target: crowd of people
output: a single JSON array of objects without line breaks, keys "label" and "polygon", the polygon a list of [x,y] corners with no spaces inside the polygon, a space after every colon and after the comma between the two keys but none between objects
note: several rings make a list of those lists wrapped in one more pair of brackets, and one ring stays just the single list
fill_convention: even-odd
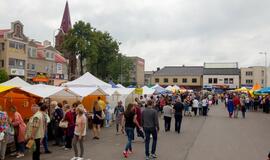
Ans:
[{"label": "crowd of people", "polygon": [[[93,104],[93,110],[90,114],[79,101],[70,105],[67,101],[59,102],[54,101],[50,102],[45,100],[37,104],[32,107],[33,116],[25,123],[20,113],[16,111],[16,106],[10,107],[8,114],[0,105],[0,160],[4,160],[6,152],[7,144],[14,141],[16,145],[16,152],[10,155],[19,158],[24,156],[27,147],[32,153],[32,160],[39,160],[41,152],[48,154],[52,153],[49,149],[48,142],[49,137],[52,137],[54,141],[54,146],[63,147],[66,151],[74,149],[74,157],[70,160],[79,160],[83,159],[84,153],[84,142],[88,125],[91,121],[93,134],[93,140],[100,140],[101,127],[111,127],[114,120],[116,136],[121,134],[127,136],[127,142],[124,148],[123,155],[126,159],[133,153],[132,142],[135,137],[135,129],[137,136],[145,142],[145,154],[146,160],[157,158],[156,149],[158,137],[158,133],[160,129],[159,122],[159,117],[163,117],[165,132],[171,132],[171,124],[173,117],[175,122],[174,129],[176,133],[180,134],[183,116],[190,117],[207,116],[210,106],[219,104],[220,102],[224,102],[229,114],[230,118],[237,118],[240,110],[244,119],[247,111],[256,111],[260,109],[267,113],[269,112],[270,101],[268,96],[264,97],[257,97],[253,98],[248,94],[229,93],[218,95],[216,94],[199,92],[191,93],[187,93],[167,95],[145,95],[135,98],[134,102],[124,106],[121,101],[114,107],[99,97]],[[150,152],[150,137],[152,137],[152,146]],[[44,150],[42,152],[40,146],[43,146]]]}]

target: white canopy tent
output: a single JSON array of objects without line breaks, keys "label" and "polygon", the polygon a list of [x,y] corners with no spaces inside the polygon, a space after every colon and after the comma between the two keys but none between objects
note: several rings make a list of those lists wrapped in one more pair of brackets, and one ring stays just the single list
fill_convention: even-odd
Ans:
[{"label": "white canopy tent", "polygon": [[86,72],[86,73],[77,79],[66,83],[62,84],[62,86],[67,87],[94,87],[107,88],[111,88],[111,85],[99,79],[90,73],[88,72]]},{"label": "white canopy tent", "polygon": [[167,86],[165,89],[169,91],[173,91],[174,88],[171,86]]},{"label": "white canopy tent", "polygon": [[176,90],[180,90],[180,87],[176,85],[175,85],[172,87]]},{"label": "white canopy tent", "polygon": [[154,86],[150,88],[154,89],[156,94],[162,93],[166,91],[165,89],[158,84],[157,84]]},{"label": "white canopy tent", "polygon": [[121,84],[117,84],[116,86],[120,88],[126,88]]},{"label": "white canopy tent", "polygon": [[14,77],[14,78],[9,80],[5,82],[0,84],[0,85],[5,86],[11,86],[20,87],[18,88],[23,87],[28,87],[32,85],[28,83],[22,79],[18,77]]},{"label": "white canopy tent", "polygon": [[90,95],[107,95],[103,90],[97,87],[69,87],[68,89],[77,94],[81,96],[82,98]]},{"label": "white canopy tent", "polygon": [[143,88],[142,86],[143,92],[143,94],[150,95],[154,94],[155,90],[155,89],[150,88],[146,86],[144,86]]},{"label": "white canopy tent", "polygon": [[53,98],[51,99],[63,98],[67,99],[72,98],[79,99],[80,97],[80,95],[79,95],[74,92],[70,91],[70,90],[63,87],[51,86],[50,85],[38,84],[39,85],[35,85],[23,87],[21,89],[25,91],[41,97],[44,98]]}]

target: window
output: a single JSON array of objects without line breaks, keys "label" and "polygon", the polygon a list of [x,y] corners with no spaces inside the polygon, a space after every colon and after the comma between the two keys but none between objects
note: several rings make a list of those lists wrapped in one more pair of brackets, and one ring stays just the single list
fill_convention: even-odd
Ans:
[{"label": "window", "polygon": [[229,84],[233,84],[234,82],[233,78],[230,78],[229,80]]},{"label": "window", "polygon": [[12,58],[9,58],[9,67],[14,68],[20,69],[24,69],[25,67],[25,60],[21,60]]},{"label": "window", "polygon": [[3,68],[4,66],[4,60],[0,60],[0,67]]},{"label": "window", "polygon": [[36,49],[36,48],[29,47],[28,50],[28,56],[31,57],[36,57],[37,56]]},{"label": "window", "polygon": [[155,83],[159,83],[159,78],[155,78]]},{"label": "window", "polygon": [[187,83],[187,78],[183,78],[182,81],[182,83]]},{"label": "window", "polygon": [[264,80],[262,78],[261,83],[263,86],[264,84]]},{"label": "window", "polygon": [[35,68],[35,64],[31,64],[31,70],[35,70],[36,66]]},{"label": "window", "polygon": [[4,51],[5,47],[5,44],[4,43],[0,43],[0,51]]},{"label": "window", "polygon": [[46,52],[46,58],[50,58],[50,53],[48,52]]},{"label": "window", "polygon": [[228,84],[228,78],[224,78],[224,84]]},{"label": "window", "polygon": [[217,80],[219,80],[217,78],[213,78],[213,83],[216,84],[217,84]]},{"label": "window", "polygon": [[247,71],[246,74],[246,76],[253,76],[253,72],[251,71]]},{"label": "window", "polygon": [[168,83],[168,78],[164,78],[163,81],[164,83]]},{"label": "window", "polygon": [[262,76],[266,76],[264,74],[264,70],[262,70],[261,73]]},{"label": "window", "polygon": [[48,72],[49,71],[49,67],[47,66],[46,65],[44,69]]},{"label": "window", "polygon": [[212,78],[208,78],[208,83],[210,84],[214,83],[213,82]]},{"label": "window", "polygon": [[25,49],[25,44],[13,41],[10,41],[9,44],[10,49],[11,48],[20,49]]},{"label": "window", "polygon": [[249,79],[247,79],[246,82],[246,84],[253,84],[253,80]]},{"label": "window", "polygon": [[192,78],[192,83],[197,83],[197,78]]},{"label": "window", "polygon": [[173,83],[178,83],[178,79],[177,78],[173,78]]}]

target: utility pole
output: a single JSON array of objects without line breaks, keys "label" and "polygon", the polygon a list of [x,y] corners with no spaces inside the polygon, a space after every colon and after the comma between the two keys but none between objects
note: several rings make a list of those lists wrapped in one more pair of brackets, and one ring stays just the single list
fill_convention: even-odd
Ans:
[{"label": "utility pole", "polygon": [[268,72],[267,71],[268,67],[267,62],[267,54],[269,53],[265,52],[259,52],[259,54],[261,54],[265,56],[265,70],[264,77],[265,75],[264,82],[264,87],[267,87],[267,74]]}]

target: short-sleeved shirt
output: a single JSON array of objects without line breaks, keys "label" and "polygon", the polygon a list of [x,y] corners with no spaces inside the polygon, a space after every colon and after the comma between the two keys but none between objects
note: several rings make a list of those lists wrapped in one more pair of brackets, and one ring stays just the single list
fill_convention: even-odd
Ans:
[{"label": "short-sleeved shirt", "polygon": [[175,114],[175,116],[182,116],[182,114],[184,107],[182,103],[180,102],[176,102],[174,106]]},{"label": "short-sleeved shirt", "polygon": [[125,127],[128,128],[135,128],[134,117],[135,116],[135,112],[130,112],[128,113],[124,113],[125,121]]},{"label": "short-sleeved shirt", "polygon": [[84,128],[82,135],[83,136],[87,135],[86,134],[86,123],[87,119],[85,115],[83,113],[81,116],[77,115],[76,120],[76,122],[74,134],[78,136],[80,135],[80,132],[81,128]]}]

